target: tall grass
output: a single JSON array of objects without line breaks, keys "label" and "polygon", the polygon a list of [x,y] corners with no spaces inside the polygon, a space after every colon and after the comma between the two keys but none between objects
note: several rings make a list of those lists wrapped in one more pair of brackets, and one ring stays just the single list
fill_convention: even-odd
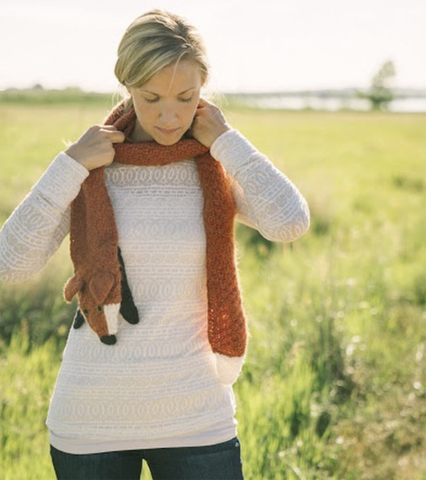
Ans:
[{"label": "tall grass", "polygon": [[[241,279],[251,334],[246,365],[235,389],[245,477],[249,480],[420,480],[426,478],[426,312],[425,241],[426,153],[425,115],[297,113],[235,110],[226,112],[227,119],[291,177],[309,201],[312,215],[311,231],[292,245],[271,244],[246,227],[237,226]],[[61,287],[71,270],[66,242],[41,274],[18,286],[1,285],[0,295],[1,368],[0,372],[1,430],[0,470],[4,479],[54,478],[48,454],[48,439],[44,421],[73,308],[62,304]],[[72,105],[28,106],[24,105],[1,106],[0,141],[3,157],[0,175],[0,211],[5,219],[62,147],[61,139],[76,139],[87,127],[102,120],[109,106]],[[145,466],[144,480],[151,478]]]}]

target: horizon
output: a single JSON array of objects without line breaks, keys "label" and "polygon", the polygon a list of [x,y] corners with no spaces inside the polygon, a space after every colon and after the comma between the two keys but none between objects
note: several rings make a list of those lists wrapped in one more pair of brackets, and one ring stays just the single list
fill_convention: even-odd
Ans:
[{"label": "horizon", "polygon": [[[338,93],[349,92],[347,93],[367,92],[369,88],[363,88],[352,86],[353,87],[335,88],[305,89],[295,90],[284,90],[276,91],[271,90],[265,91],[248,91],[244,92],[234,91],[226,91],[214,92],[216,93],[226,95],[264,95],[264,96],[302,94]],[[40,91],[48,93],[49,92],[62,92],[75,90],[84,94],[105,95],[113,95],[117,94],[117,91],[104,91],[86,90],[76,85],[70,85],[61,87],[45,88],[42,84],[38,83],[31,86],[21,88],[12,86],[2,89],[0,87],[0,94],[5,93],[10,91],[25,92]],[[389,89],[392,91],[398,93],[403,93],[401,92],[426,95],[426,88],[396,87]]]}]

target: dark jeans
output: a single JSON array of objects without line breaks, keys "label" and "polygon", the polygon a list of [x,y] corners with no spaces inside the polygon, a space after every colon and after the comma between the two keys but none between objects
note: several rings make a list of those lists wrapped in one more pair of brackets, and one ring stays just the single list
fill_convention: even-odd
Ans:
[{"label": "dark jeans", "polygon": [[210,446],[192,447],[165,448],[119,451],[91,454],[74,455],[60,451],[51,446],[51,455],[56,475],[58,480],[139,480],[142,470],[142,460],[145,460],[150,470],[153,480],[243,480],[240,444],[238,436],[228,441]]}]

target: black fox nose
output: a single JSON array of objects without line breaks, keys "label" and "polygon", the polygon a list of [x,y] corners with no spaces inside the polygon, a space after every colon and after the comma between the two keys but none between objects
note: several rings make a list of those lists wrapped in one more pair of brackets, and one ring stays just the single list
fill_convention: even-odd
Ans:
[{"label": "black fox nose", "polygon": [[100,338],[101,342],[107,345],[113,345],[115,344],[117,340],[115,335],[108,335],[110,336],[105,335]]}]

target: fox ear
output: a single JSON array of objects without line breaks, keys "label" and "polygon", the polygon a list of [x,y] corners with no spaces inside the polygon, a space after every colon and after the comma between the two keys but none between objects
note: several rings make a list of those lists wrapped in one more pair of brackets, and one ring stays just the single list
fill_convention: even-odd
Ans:
[{"label": "fox ear", "polygon": [[113,274],[108,272],[100,272],[93,276],[89,283],[90,292],[91,292],[97,303],[102,304],[104,302],[115,283],[115,278]]},{"label": "fox ear", "polygon": [[64,288],[64,297],[67,302],[71,302],[72,298],[80,291],[84,283],[84,280],[80,277],[76,275],[74,276],[68,280]]}]

